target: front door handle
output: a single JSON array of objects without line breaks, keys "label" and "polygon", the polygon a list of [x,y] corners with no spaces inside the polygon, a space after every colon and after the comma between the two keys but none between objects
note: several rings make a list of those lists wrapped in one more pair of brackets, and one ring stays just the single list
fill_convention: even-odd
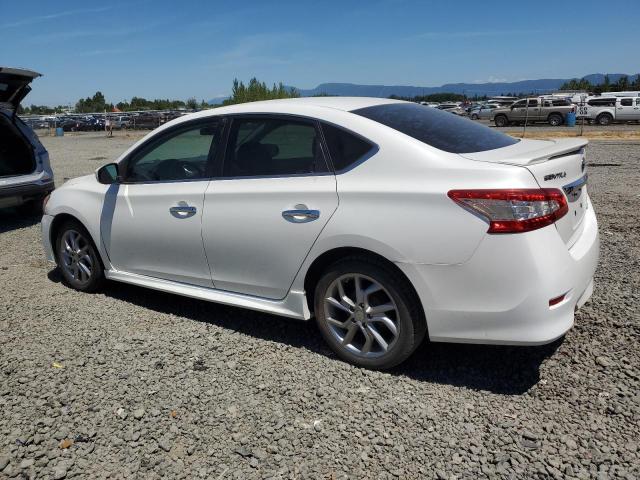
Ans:
[{"label": "front door handle", "polygon": [[319,218],[320,214],[320,210],[296,209],[292,210],[286,210],[281,213],[284,219],[292,223],[305,223],[313,221]]},{"label": "front door handle", "polygon": [[181,205],[170,207],[169,211],[171,215],[177,218],[189,218],[197,213],[197,207],[191,206],[184,204],[185,205]]}]

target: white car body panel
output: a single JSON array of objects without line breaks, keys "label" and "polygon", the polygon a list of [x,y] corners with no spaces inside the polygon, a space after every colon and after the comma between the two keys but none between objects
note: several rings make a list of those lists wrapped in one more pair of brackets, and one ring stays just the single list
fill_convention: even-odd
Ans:
[{"label": "white car body panel", "polygon": [[[332,216],[338,205],[335,175],[328,175],[275,178],[246,178],[213,180],[209,185],[205,197],[202,225],[202,237],[213,276],[213,281],[217,289],[276,299],[281,299],[285,297],[301,264],[322,230]],[[318,210],[320,218],[304,223],[292,223],[283,217],[282,212],[296,209]]]},{"label": "white car body panel", "polygon": [[[127,184],[115,185],[112,191],[106,197],[102,216],[101,236],[113,267],[118,270],[153,277],[212,288],[213,284],[202,242],[201,231],[204,196],[209,180],[188,182]],[[170,209],[182,205],[196,208],[196,213],[192,216],[188,217],[179,213],[172,213]],[[153,240],[153,248],[148,244]]]},{"label": "white car body panel", "polygon": [[[444,152],[383,125],[347,111],[396,101],[379,99],[326,97],[251,103],[220,108],[181,117],[153,131],[121,156],[119,162],[138,146],[175,125],[200,118],[239,113],[267,113],[297,115],[339,125],[369,139],[378,148],[370,157],[342,173],[276,178],[213,179],[205,182],[165,184],[166,192],[157,195],[139,185],[129,185],[128,193],[118,191],[111,207],[103,200],[108,190],[121,190],[127,185],[100,185],[93,176],[72,180],[53,192],[42,223],[45,251],[52,260],[51,227],[55,215],[70,214],[84,224],[99,248],[107,278],[193,297],[301,319],[311,318],[304,278],[316,258],[337,248],[357,248],[377,254],[396,264],[413,285],[421,301],[431,340],[490,343],[537,344],[552,341],[572,327],[574,309],[590,298],[599,245],[596,219],[585,188],[582,198],[584,213],[567,237],[560,224],[521,234],[488,235],[486,221],[459,207],[446,194],[453,189],[563,187],[562,179],[545,186],[542,177],[557,167],[566,169],[567,181],[577,175],[585,144],[583,140],[548,141],[525,140],[498,150],[462,155]],[[167,208],[188,196],[199,213],[186,225],[183,218],[173,222]],[[302,206],[321,211],[319,220],[296,224],[283,220],[282,211]],[[565,294],[564,301],[549,308],[549,300]],[[547,161],[550,156],[567,154],[564,161]],[[186,262],[180,256],[189,250]]]}]

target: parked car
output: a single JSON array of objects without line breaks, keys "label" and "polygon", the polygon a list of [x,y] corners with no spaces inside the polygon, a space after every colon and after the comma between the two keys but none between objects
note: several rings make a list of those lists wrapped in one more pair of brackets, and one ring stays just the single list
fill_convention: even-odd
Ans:
[{"label": "parked car", "polygon": [[92,126],[86,121],[80,118],[65,118],[60,120],[57,124],[58,127],[62,127],[65,132],[70,132],[87,131],[92,130]]},{"label": "parked car", "polygon": [[569,112],[575,111],[575,107],[572,103],[565,99],[557,98],[548,98],[540,97],[536,98],[523,99],[515,102],[509,107],[494,109],[492,118],[496,126],[501,127],[505,127],[512,123],[530,123],[545,122],[552,126],[558,126],[564,123],[566,116]]},{"label": "parked car", "polygon": [[30,214],[41,211],[43,198],[54,190],[54,177],[49,161],[48,153],[35,134],[16,114],[21,101],[31,90],[30,83],[41,75],[34,71],[4,67],[0,67],[0,139],[0,208],[11,207],[19,207]]},{"label": "parked car", "polygon": [[541,345],[562,336],[574,323],[574,310],[590,298],[598,255],[598,228],[587,190],[584,152],[586,139],[518,140],[474,122],[414,103],[375,98],[313,97],[232,105],[181,117],[158,128],[94,175],[71,179],[50,196],[42,222],[44,246],[48,259],[57,263],[66,284],[81,291],[96,291],[104,278],[304,320],[315,317],[321,334],[340,358],[367,368],[388,368],[405,360],[427,335],[431,341]]},{"label": "parked car", "polygon": [[470,111],[469,115],[471,119],[475,120],[482,119],[492,119],[493,111],[498,108],[498,105],[492,104],[481,105],[476,107]]},{"label": "parked car", "polygon": [[143,113],[133,117],[131,127],[135,129],[154,129],[160,126],[164,122],[160,114],[154,113]]},{"label": "parked car", "polygon": [[441,110],[448,110],[458,108],[460,108],[460,103],[456,102],[444,102],[435,107]]},{"label": "parked car", "polygon": [[110,116],[108,117],[112,124],[114,129],[125,129],[130,128],[131,124],[131,120],[129,116]]},{"label": "parked car", "polygon": [[588,98],[577,107],[577,117],[586,119],[590,121],[604,126],[616,122],[640,121],[640,97],[599,96]]}]

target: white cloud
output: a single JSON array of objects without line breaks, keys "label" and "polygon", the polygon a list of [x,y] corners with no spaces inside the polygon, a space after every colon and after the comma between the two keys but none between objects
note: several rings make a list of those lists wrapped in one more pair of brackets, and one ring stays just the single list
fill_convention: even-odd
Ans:
[{"label": "white cloud", "polygon": [[101,7],[89,8],[83,9],[69,10],[46,15],[41,15],[23,19],[13,22],[0,25],[0,29],[4,29],[25,26],[69,16],[80,15],[80,14],[104,12],[113,8],[112,6],[105,6]]}]

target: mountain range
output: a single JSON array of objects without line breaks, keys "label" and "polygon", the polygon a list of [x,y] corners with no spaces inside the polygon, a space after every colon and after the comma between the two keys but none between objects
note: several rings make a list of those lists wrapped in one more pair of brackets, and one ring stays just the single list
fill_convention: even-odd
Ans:
[{"label": "mountain range", "polygon": [[[563,79],[548,79],[526,80],[511,82],[463,83],[453,83],[435,87],[375,85],[366,85],[347,83],[323,83],[312,89],[297,89],[302,97],[318,95],[355,96],[378,97],[388,98],[392,95],[403,97],[412,97],[437,93],[454,93],[465,94],[469,96],[488,96],[512,94],[524,94],[533,92],[543,94],[558,90],[562,84],[571,79],[565,78]],[[594,85],[603,83],[605,74],[597,73],[582,77]],[[615,82],[622,76],[627,74],[614,73],[608,75],[611,83]],[[221,97],[209,100],[209,104],[217,104],[229,97]],[[640,74],[627,75],[631,81]]]}]

